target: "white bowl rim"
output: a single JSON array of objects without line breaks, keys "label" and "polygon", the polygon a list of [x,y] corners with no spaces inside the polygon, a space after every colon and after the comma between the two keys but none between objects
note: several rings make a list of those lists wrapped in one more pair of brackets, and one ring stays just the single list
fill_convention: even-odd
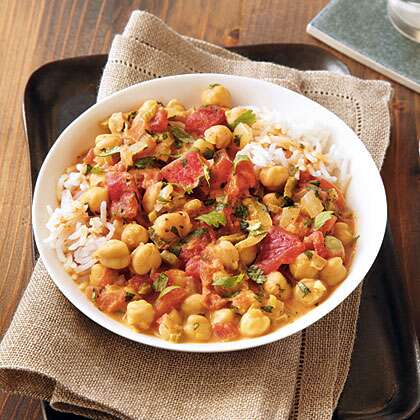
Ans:
[{"label": "white bowl rim", "polygon": [[[387,204],[384,186],[378,170],[370,154],[363,143],[350,127],[335,114],[318,103],[296,92],[265,80],[248,77],[213,73],[200,73],[198,74],[185,74],[163,77],[134,84],[115,93],[92,105],[67,126],[59,136],[49,151],[39,172],[33,195],[32,214],[33,228],[35,239],[40,255],[49,274],[58,288],[69,301],[81,312],[96,323],[116,334],[136,342],[167,350],[187,352],[207,353],[237,351],[260,346],[278,341],[304,330],[325,316],[345,300],[357,287],[365,277],[372,265],[380,249],[385,232],[387,216]],[[40,232],[41,227],[37,225],[38,215],[41,210],[42,180],[50,161],[53,157],[56,149],[69,131],[83,119],[88,119],[90,114],[93,110],[118,100],[123,97],[129,92],[147,86],[159,85],[163,80],[168,81],[192,78],[205,80],[210,78],[214,79],[235,80],[239,79],[245,82],[260,83],[262,88],[276,88],[287,92],[287,94],[301,97],[303,101],[308,101],[321,108],[346,127],[352,134],[353,139],[364,152],[371,165],[376,170],[372,172],[380,199],[380,203],[374,203],[378,213],[378,218],[382,227],[370,251],[371,256],[370,261],[358,274],[359,279],[350,286],[341,289],[341,295],[339,299],[335,299],[331,296],[320,305],[314,308],[294,321],[266,335],[254,338],[241,339],[235,341],[208,343],[172,343],[150,335],[133,332],[120,323],[110,323],[105,325],[104,317],[109,318],[92,305],[95,310],[89,311],[83,310],[78,304],[78,298],[66,293],[55,271],[49,262],[46,250],[46,246]],[[83,294],[81,298],[86,299]]]}]

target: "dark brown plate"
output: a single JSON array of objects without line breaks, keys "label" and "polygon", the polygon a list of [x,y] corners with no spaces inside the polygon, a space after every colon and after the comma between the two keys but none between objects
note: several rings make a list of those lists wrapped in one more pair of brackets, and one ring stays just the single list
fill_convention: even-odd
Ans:
[{"label": "dark brown plate", "polygon": [[[349,375],[334,416],[337,419],[399,419],[408,417],[420,404],[420,360],[417,339],[409,312],[406,292],[392,242],[391,231],[387,229],[385,239],[376,261],[365,280],[358,324],[358,331]],[[47,64],[33,73],[26,87],[24,101],[25,125],[30,149],[32,181],[34,185],[42,162],[57,137],[68,124],[95,102],[97,87],[107,58],[104,54],[63,60]],[[332,55],[321,48],[302,44],[269,44],[237,47],[234,51],[257,61],[270,61],[304,70],[328,70],[343,74],[349,74],[347,67]],[[55,412],[45,403],[46,419],[75,419],[80,417]]]}]

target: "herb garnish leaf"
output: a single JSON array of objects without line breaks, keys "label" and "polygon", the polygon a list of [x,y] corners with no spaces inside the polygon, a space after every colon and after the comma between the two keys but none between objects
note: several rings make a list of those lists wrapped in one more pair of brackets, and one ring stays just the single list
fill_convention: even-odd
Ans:
[{"label": "herb garnish leaf", "polygon": [[155,292],[162,292],[167,286],[168,280],[169,280],[168,276],[164,273],[160,273],[159,275],[154,282],[153,281],[152,287]]},{"label": "herb garnish leaf", "polygon": [[215,286],[219,286],[227,288],[231,288],[236,286],[240,284],[243,281],[245,276],[244,273],[241,273],[235,276],[220,277],[213,280],[212,284]]},{"label": "herb garnish leaf", "polygon": [[221,226],[225,226],[227,222],[224,214],[218,211],[212,211],[210,212],[196,217],[196,220],[202,221],[208,225],[213,227],[218,228]]},{"label": "herb garnish leaf", "polygon": [[248,277],[256,283],[259,284],[263,284],[267,279],[262,269],[259,267],[255,265],[250,265],[252,266],[248,267],[247,272]]}]

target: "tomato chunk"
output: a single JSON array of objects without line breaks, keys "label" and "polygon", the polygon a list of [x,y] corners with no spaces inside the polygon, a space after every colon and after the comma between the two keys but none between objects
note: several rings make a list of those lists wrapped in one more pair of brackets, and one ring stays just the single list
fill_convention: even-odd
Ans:
[{"label": "tomato chunk", "polygon": [[202,136],[207,129],[215,125],[227,125],[224,109],[216,105],[211,105],[209,106],[200,108],[191,114],[186,118],[185,125],[185,130],[188,132],[197,136]]},{"label": "tomato chunk", "polygon": [[104,289],[99,295],[96,300],[96,303],[99,309],[107,313],[111,313],[119,311],[124,310],[126,306],[125,296],[125,292],[122,288],[115,289],[111,286]]},{"label": "tomato chunk", "polygon": [[292,263],[299,254],[305,250],[305,246],[298,237],[289,233],[280,227],[273,226],[265,239],[263,240],[260,252],[257,259],[257,265],[267,274],[278,269],[280,265]]},{"label": "tomato chunk", "polygon": [[237,338],[239,336],[239,332],[237,324],[233,321],[228,321],[230,322],[220,323],[216,323],[213,327],[213,332],[216,337],[224,341],[225,341]]},{"label": "tomato chunk", "polygon": [[149,121],[148,126],[149,131],[153,133],[161,133],[167,130],[168,124],[167,111],[162,108],[160,108],[152,119]]},{"label": "tomato chunk", "polygon": [[214,157],[214,164],[210,171],[211,189],[218,189],[224,186],[222,184],[226,183],[229,179],[232,173],[233,169],[233,164],[231,160],[225,150],[221,150],[216,153]]},{"label": "tomato chunk", "polygon": [[194,188],[198,185],[200,178],[204,176],[204,168],[205,164],[201,156],[198,152],[189,152],[182,157],[175,160],[167,165],[161,170],[161,174],[164,179],[171,183],[179,185],[185,189]]},{"label": "tomato chunk", "polygon": [[307,250],[308,249],[314,249],[318,255],[324,258],[328,258],[328,251],[326,248],[325,244],[324,235],[319,231],[315,231],[308,236],[304,238],[304,244]]},{"label": "tomato chunk", "polygon": [[126,192],[128,193],[123,193],[119,200],[111,202],[111,214],[115,217],[122,218],[128,220],[135,220],[137,216],[139,209],[139,203],[136,194],[133,192]]},{"label": "tomato chunk", "polygon": [[169,312],[173,309],[178,307],[184,300],[187,296],[187,291],[182,288],[175,288],[159,299],[155,303],[155,308],[156,318],[158,318],[162,315]]},{"label": "tomato chunk", "polygon": [[232,175],[227,186],[227,195],[229,199],[234,200],[243,195],[248,195],[249,188],[255,187],[257,181],[253,166],[250,161],[245,160],[239,162],[236,167],[235,171],[235,175]]}]

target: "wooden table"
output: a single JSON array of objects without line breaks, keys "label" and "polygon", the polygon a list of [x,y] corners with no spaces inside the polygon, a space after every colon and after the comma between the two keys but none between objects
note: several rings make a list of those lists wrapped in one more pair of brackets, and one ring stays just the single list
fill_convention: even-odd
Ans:
[{"label": "wooden table", "polygon": [[[91,0],[0,0],[0,7],[0,139],[0,264],[3,274],[0,280],[0,335],[6,331],[32,269],[30,204],[31,196],[29,156],[21,116],[23,90],[28,77],[38,67],[47,62],[67,57],[108,52],[114,35],[122,31],[132,10],[139,9],[150,11],[163,19],[178,32],[222,45],[286,42],[320,44],[305,33],[305,28],[310,19],[316,15],[328,1],[324,0],[210,0],[147,1]],[[387,192],[391,225],[410,295],[420,297],[420,246],[415,242],[420,233],[420,179],[418,141],[420,137],[420,95],[394,83],[395,96],[392,106],[393,119],[392,140],[382,172]],[[42,419],[41,404],[37,401],[0,393],[0,418]],[[347,64],[353,74],[363,78],[386,79],[380,75],[338,53],[332,52]],[[420,336],[420,305],[412,305],[417,329]]]}]

